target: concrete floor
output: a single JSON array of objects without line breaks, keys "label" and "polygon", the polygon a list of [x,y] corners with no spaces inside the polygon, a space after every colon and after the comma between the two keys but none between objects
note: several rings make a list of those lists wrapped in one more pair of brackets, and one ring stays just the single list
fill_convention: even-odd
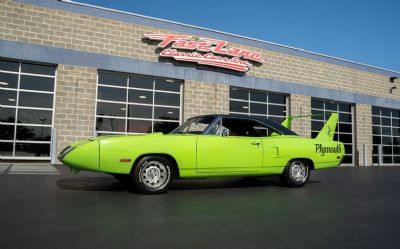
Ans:
[{"label": "concrete floor", "polygon": [[400,243],[400,196],[399,191],[400,167],[339,168],[325,171],[313,172],[310,183],[301,189],[293,189],[282,187],[275,177],[256,180],[236,178],[232,179],[184,180],[176,181],[167,194],[150,196],[134,194],[126,191],[124,186],[108,175],[89,173],[71,174],[63,167],[57,167],[58,174],[4,174],[0,173],[0,249],[21,248],[83,248],[87,249],[94,248],[186,248],[231,248],[316,248],[320,249],[335,248],[398,248]]}]

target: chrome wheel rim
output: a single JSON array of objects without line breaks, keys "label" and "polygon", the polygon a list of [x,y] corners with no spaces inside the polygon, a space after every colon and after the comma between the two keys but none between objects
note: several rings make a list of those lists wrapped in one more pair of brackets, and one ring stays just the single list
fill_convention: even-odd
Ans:
[{"label": "chrome wheel rim", "polygon": [[294,181],[299,182],[305,182],[307,179],[308,174],[308,170],[306,166],[303,162],[297,161],[296,161],[292,163],[290,170],[290,176]]},{"label": "chrome wheel rim", "polygon": [[143,166],[140,177],[141,178],[141,182],[147,187],[152,189],[156,189],[159,188],[167,183],[169,179],[169,172],[167,168],[163,163],[156,161],[152,161],[147,163]]}]

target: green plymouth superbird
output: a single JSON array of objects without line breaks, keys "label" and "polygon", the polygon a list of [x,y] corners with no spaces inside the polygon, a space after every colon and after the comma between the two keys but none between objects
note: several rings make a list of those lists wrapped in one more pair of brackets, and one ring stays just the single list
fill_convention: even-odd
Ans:
[{"label": "green plymouth superbird", "polygon": [[338,113],[332,113],[329,119],[316,138],[306,138],[298,135],[290,129],[292,118],[290,117],[280,124],[266,118],[249,117],[234,115],[209,115],[194,117],[188,120],[169,134],[156,133],[143,135],[109,136],[99,137],[77,142],[65,148],[60,154],[58,159],[73,170],[78,171],[82,170],[109,173],[133,186],[139,193],[160,193],[165,192],[173,178],[198,178],[222,176],[258,176],[279,175],[282,182],[288,186],[295,187],[302,187],[310,177],[310,170],[338,167],[343,159],[345,151],[342,143],[333,140],[338,118]]}]

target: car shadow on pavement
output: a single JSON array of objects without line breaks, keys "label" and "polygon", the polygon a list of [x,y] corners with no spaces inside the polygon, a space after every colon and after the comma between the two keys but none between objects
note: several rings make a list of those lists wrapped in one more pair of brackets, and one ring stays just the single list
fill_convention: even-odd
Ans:
[{"label": "car shadow on pavement", "polygon": [[[216,189],[248,188],[255,187],[286,187],[275,177],[265,177],[261,178],[245,177],[239,178],[218,178],[196,179],[182,179],[174,180],[169,187],[169,189],[174,191],[187,190]],[[99,177],[86,176],[82,177],[64,178],[57,180],[57,187],[64,190],[85,191],[127,191],[132,192],[132,189],[125,184],[116,180],[112,177],[103,176]],[[320,183],[320,181],[309,180],[306,184],[311,184]]]},{"label": "car shadow on pavement", "polygon": [[65,190],[88,191],[126,191],[126,187],[120,182],[115,180],[114,178],[105,176],[106,177],[83,177],[63,178],[56,181],[58,188]]},{"label": "car shadow on pavement", "polygon": [[[241,188],[264,187],[280,187],[287,188],[275,177],[262,177],[258,178],[246,177],[239,178],[214,178],[204,179],[176,180],[170,185],[169,190],[189,190],[212,189],[218,189]],[[321,183],[320,181],[308,180],[307,184]]]}]

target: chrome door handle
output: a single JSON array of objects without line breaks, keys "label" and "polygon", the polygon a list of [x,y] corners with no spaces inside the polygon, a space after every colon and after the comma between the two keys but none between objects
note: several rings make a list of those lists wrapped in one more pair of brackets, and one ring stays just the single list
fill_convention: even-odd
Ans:
[{"label": "chrome door handle", "polygon": [[260,144],[260,142],[253,142],[250,144],[259,146]]}]

